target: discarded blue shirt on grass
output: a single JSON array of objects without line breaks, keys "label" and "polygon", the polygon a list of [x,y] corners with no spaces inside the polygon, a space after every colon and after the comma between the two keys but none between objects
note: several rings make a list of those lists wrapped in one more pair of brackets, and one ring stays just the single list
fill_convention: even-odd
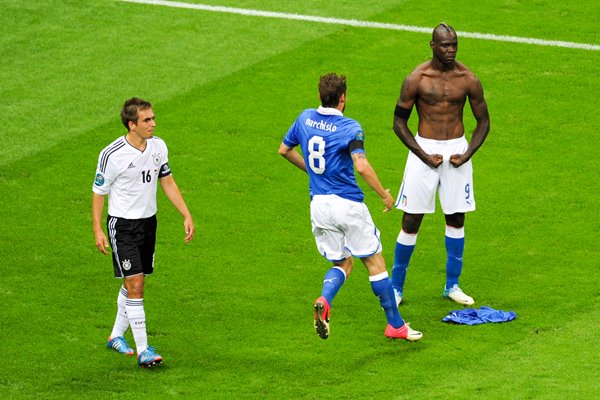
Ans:
[{"label": "discarded blue shirt on grass", "polygon": [[482,305],[479,309],[472,308],[456,310],[451,311],[447,316],[442,319],[445,322],[453,322],[459,324],[474,325],[486,323],[490,322],[493,323],[505,322],[513,320],[516,318],[516,313],[512,311],[506,311],[496,310]]}]

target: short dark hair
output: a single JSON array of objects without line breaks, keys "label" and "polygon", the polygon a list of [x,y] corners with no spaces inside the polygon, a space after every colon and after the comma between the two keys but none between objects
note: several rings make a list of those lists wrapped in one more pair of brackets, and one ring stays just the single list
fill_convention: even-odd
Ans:
[{"label": "short dark hair", "polygon": [[321,76],[318,87],[321,101],[323,107],[334,108],[338,105],[342,94],[346,93],[347,88],[346,81],[346,77],[343,75],[338,75],[335,73],[328,73],[328,74]]},{"label": "short dark hair", "polygon": [[449,33],[456,35],[456,32],[454,28],[444,22],[440,22],[434,29],[432,33],[432,41],[437,42],[437,40],[440,34],[444,32]]},{"label": "short dark hair", "polygon": [[128,125],[130,121],[136,123],[138,122],[138,114],[140,110],[144,110],[152,108],[152,104],[150,102],[137,97],[133,97],[125,101],[120,114],[123,125],[129,130],[129,125]]}]

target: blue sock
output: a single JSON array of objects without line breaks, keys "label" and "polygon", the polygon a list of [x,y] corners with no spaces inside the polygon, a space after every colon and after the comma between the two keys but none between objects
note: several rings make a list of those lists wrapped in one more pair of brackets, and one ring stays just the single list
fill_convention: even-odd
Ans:
[{"label": "blue sock", "polygon": [[398,291],[403,292],[408,265],[416,243],[417,234],[408,234],[401,230],[396,243],[395,250],[394,264],[392,270],[392,280],[393,288]]},{"label": "blue sock", "polygon": [[321,295],[327,299],[330,306],[334,298],[341,287],[344,283],[346,278],[345,272],[339,267],[332,267],[325,275],[323,282],[322,292]]},{"label": "blue sock", "polygon": [[387,322],[395,328],[401,327],[404,323],[404,322],[399,312],[396,304],[391,281],[387,272],[387,271],[377,275],[369,277],[373,293],[379,298],[381,306],[385,311]]},{"label": "blue sock", "polygon": [[447,252],[446,275],[446,289],[450,289],[453,285],[458,285],[458,281],[462,271],[463,263],[463,255],[465,242],[464,237],[464,228],[455,228],[447,226],[446,229],[445,244]]}]

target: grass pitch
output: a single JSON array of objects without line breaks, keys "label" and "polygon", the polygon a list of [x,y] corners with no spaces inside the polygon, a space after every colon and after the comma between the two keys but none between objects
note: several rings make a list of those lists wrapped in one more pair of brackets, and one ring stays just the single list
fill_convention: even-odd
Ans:
[{"label": "grass pitch", "polygon": [[[443,218],[440,211],[425,218],[409,271],[403,316],[426,335],[420,343],[392,342],[382,336],[385,320],[360,263],[333,303],[332,336],[324,342],[313,333],[311,307],[329,263],[319,257],[310,233],[306,177],[275,153],[285,132],[302,109],[318,105],[317,80],[322,73],[336,71],[348,75],[349,101],[346,113],[365,128],[367,152],[383,183],[397,192],[407,152],[391,130],[393,110],[403,76],[430,56],[427,34],[362,28],[107,1],[90,2],[49,0],[42,2],[0,1],[1,78],[3,99],[0,103],[0,190],[2,194],[0,237],[0,348],[4,363],[0,375],[1,398],[219,398],[443,399],[451,397],[494,399],[596,398],[597,387],[600,292],[597,274],[599,218],[597,94],[600,83],[600,52],[461,38],[458,57],[481,78],[493,124],[487,141],[474,158],[477,211],[467,216],[465,262],[461,285],[479,304],[517,312],[518,319],[510,323],[468,327],[443,324],[441,318],[458,306],[440,298],[444,279]],[[196,220],[200,233],[191,245],[184,245],[181,219],[163,195],[159,199],[159,227],[155,275],[148,279],[145,301],[150,341],[166,359],[157,370],[142,371],[134,361],[104,348],[113,323],[118,284],[112,277],[110,261],[95,250],[91,228],[91,190],[98,151],[124,131],[117,117],[121,102],[135,94],[153,101],[158,133],[169,144],[172,169]],[[455,2],[445,9],[435,2],[374,1],[284,2],[265,0],[213,1],[209,4],[291,13],[431,27],[443,20],[461,31],[597,44],[598,3],[589,1],[512,2]],[[402,213],[380,214],[381,204],[374,194],[365,189],[367,203],[381,232],[389,267]],[[474,127],[466,108],[467,129]]]}]

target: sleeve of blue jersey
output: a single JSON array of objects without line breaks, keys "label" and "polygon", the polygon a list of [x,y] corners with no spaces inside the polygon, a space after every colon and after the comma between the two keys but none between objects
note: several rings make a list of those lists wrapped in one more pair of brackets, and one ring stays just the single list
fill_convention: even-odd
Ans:
[{"label": "sleeve of blue jersey", "polygon": [[296,120],[289,129],[283,139],[283,143],[287,146],[291,148],[297,146],[299,143],[296,137],[295,133],[296,129],[295,128],[297,124],[298,121]]},{"label": "sleeve of blue jersey", "polygon": [[283,142],[287,147],[292,148],[296,146],[298,144],[296,143],[295,143],[290,140],[289,141],[288,135],[286,135],[283,140]]},{"label": "sleeve of blue jersey", "polygon": [[364,144],[364,133],[360,127],[361,126],[357,124],[360,130],[355,133],[349,143],[351,151],[350,152],[351,154],[360,153],[365,153]]}]

